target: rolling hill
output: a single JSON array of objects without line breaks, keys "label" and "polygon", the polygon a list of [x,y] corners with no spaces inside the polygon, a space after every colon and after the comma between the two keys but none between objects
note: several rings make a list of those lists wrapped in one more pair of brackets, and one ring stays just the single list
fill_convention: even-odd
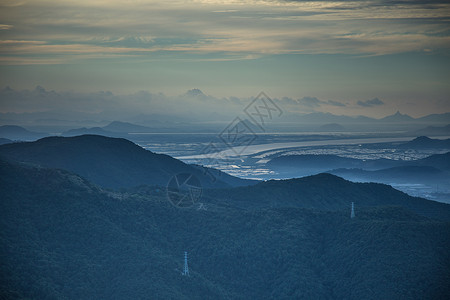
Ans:
[{"label": "rolling hill", "polygon": [[204,193],[210,197],[221,203],[241,208],[295,207],[319,210],[344,210],[349,208],[351,202],[355,202],[359,207],[392,206],[400,206],[416,214],[422,215],[427,217],[450,221],[450,205],[420,198],[410,196],[387,185],[374,183],[354,183],[331,174],[323,173],[316,175],[301,178],[282,180],[271,180],[259,183],[253,186],[241,187],[230,189],[209,190]]},{"label": "rolling hill", "polygon": [[0,137],[3,138],[11,140],[29,141],[38,139],[49,135],[47,134],[30,131],[20,126],[12,125],[2,125],[4,126],[0,126]]},{"label": "rolling hill", "polygon": [[10,160],[28,163],[44,167],[65,169],[80,175],[98,185],[110,188],[126,188],[145,184],[165,186],[171,177],[179,173],[190,173],[199,178],[203,187],[223,187],[253,184],[254,181],[236,178],[217,171],[215,177],[205,168],[186,164],[167,155],[153,153],[125,139],[107,137],[95,135],[84,135],[72,137],[52,137],[44,138],[34,142],[8,144],[0,146],[0,155]]},{"label": "rolling hill", "polygon": [[[39,168],[0,160],[0,298],[65,299],[220,299],[446,299],[450,292],[449,223],[422,217],[403,207],[389,205],[394,200],[401,205],[414,200],[425,210],[434,210],[437,205],[430,201],[408,197],[386,186],[367,184],[352,184],[334,176],[325,174],[299,180],[266,182],[251,187],[230,189],[228,196],[239,202],[247,201],[246,209],[231,205],[233,201],[203,199],[206,208],[177,209],[169,204],[163,193],[151,196],[125,192],[106,192],[75,174],[62,170]],[[190,276],[181,276],[184,251],[188,251]],[[285,206],[274,207],[258,205],[274,196]],[[349,219],[349,200],[358,200],[355,219]],[[316,204],[320,209],[298,207],[298,201]],[[439,205],[437,210],[448,211],[448,205]],[[364,208],[363,203],[376,205]]]}]

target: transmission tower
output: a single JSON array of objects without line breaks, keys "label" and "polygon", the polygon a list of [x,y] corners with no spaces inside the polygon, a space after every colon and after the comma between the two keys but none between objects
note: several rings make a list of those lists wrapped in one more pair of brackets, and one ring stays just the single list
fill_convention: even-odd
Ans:
[{"label": "transmission tower", "polygon": [[188,260],[187,253],[185,250],[184,255],[184,266],[182,274],[184,276],[189,276]]},{"label": "transmission tower", "polygon": [[350,216],[352,220],[355,216],[354,207],[354,202],[352,202],[351,205],[351,216]]}]

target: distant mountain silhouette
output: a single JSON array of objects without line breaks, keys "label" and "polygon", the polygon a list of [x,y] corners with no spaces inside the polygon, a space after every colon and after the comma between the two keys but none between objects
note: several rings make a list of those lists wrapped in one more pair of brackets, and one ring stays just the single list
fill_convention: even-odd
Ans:
[{"label": "distant mountain silhouette", "polygon": [[[305,114],[290,112],[283,113],[282,123],[275,122],[266,126],[275,132],[310,131],[317,131],[322,124],[339,124],[345,127],[346,131],[369,132],[377,131],[386,132],[390,130],[407,132],[411,136],[427,135],[425,136],[449,135],[450,127],[444,132],[436,132],[432,127],[430,130],[413,132],[418,128],[425,126],[439,126],[448,125],[450,118],[450,113],[434,114],[418,118],[414,118],[399,112],[379,119],[363,116],[336,115],[331,113],[316,112]],[[223,129],[222,122],[229,122],[234,117],[220,112],[214,111],[209,113],[176,115],[170,113],[166,114],[144,113],[126,117],[133,123],[128,123],[121,120],[116,120],[109,125],[101,127],[107,131],[127,133],[160,132],[217,132]],[[49,111],[47,112],[13,113],[0,113],[0,117],[4,124],[31,124],[28,126],[47,126],[45,131],[52,132],[61,132],[76,126],[82,127],[95,126],[99,122],[92,120],[93,116],[88,113],[62,112]],[[186,97],[202,101],[211,98],[198,90],[194,89],[185,94]]]},{"label": "distant mountain silhouette", "polygon": [[65,137],[72,137],[82,135],[99,135],[111,137],[125,137],[126,134],[119,133],[108,131],[104,129],[101,127],[94,127],[88,128],[84,127],[82,128],[73,129],[63,132],[61,135]]},{"label": "distant mountain silhouette", "polygon": [[328,124],[326,123],[348,124],[352,124],[365,123],[372,124],[378,121],[376,119],[364,116],[357,116],[335,115],[331,113],[316,112],[305,114],[304,115],[292,114],[288,114],[284,117],[289,120],[303,123]]},{"label": "distant mountain silhouette", "polygon": [[346,129],[345,127],[339,124],[335,123],[328,123],[330,124],[325,124],[319,127],[321,128],[318,128],[322,131],[330,132],[334,132],[345,131]]},{"label": "distant mountain silhouette", "polygon": [[267,166],[275,170],[280,170],[291,171],[304,169],[307,170],[327,170],[345,168],[356,168],[370,170],[377,170],[395,167],[406,166],[429,166],[444,170],[448,170],[450,167],[450,152],[443,154],[435,154],[423,159],[403,161],[403,160],[378,159],[370,160],[365,160],[343,157],[335,155],[326,155],[320,154],[316,155],[312,154],[302,155],[290,155],[275,157],[267,162]]},{"label": "distant mountain silhouette", "polygon": [[450,118],[450,114],[448,111],[447,113],[437,114],[432,114],[417,118],[418,121],[425,123],[429,122],[430,123],[445,123],[449,122]]},{"label": "distant mountain silhouette", "polygon": [[430,166],[399,166],[401,167],[396,167],[373,171],[369,171],[360,169],[338,169],[329,171],[329,173],[346,178],[347,179],[355,181],[365,181],[380,182],[388,184],[397,183],[406,183],[429,184],[433,185],[437,184],[448,183],[448,178],[450,178],[450,173]]},{"label": "distant mountain silhouette", "polygon": [[320,155],[307,154],[305,155],[291,155],[281,156],[271,159],[266,165],[272,168],[285,168],[290,169],[294,168],[315,169],[329,169],[330,165],[334,166],[347,167],[356,167],[360,165],[361,161],[357,159],[342,157],[335,155],[328,155],[330,154]]},{"label": "distant mountain silhouette", "polygon": [[429,126],[425,128],[409,132],[410,135],[421,136],[449,136],[450,134],[450,123],[449,125],[443,126],[442,127],[436,126]]},{"label": "distant mountain silhouette", "polygon": [[103,127],[102,128],[102,129],[110,132],[131,133],[145,133],[154,131],[154,129],[150,127],[138,125],[126,122],[114,121],[109,124]]},{"label": "distant mountain silhouette", "polygon": [[323,154],[313,155],[315,154],[307,154],[305,155],[287,155],[273,158],[266,163],[266,166],[284,176],[282,178],[288,178],[306,176],[328,171],[332,169],[349,168],[359,168],[363,169],[374,170],[398,166],[400,162],[386,159],[367,160],[363,160],[338,156],[337,155]]},{"label": "distant mountain silhouette", "polygon": [[218,171],[217,176],[211,176],[207,169],[186,164],[167,155],[153,153],[125,139],[113,138],[95,135],[84,135],[73,137],[48,137],[35,142],[8,144],[0,146],[0,155],[12,160],[29,163],[45,167],[64,169],[76,173],[93,182],[102,186],[112,188],[131,187],[144,184],[165,186],[171,177],[179,173],[191,173],[198,177],[204,187],[241,185],[252,184],[254,181],[235,178],[231,176],[219,176],[223,173]]},{"label": "distant mountain silhouette", "polygon": [[395,114],[379,119],[380,122],[396,123],[409,122],[414,121],[415,119],[408,115],[404,114],[401,114],[398,110]]},{"label": "distant mountain silhouette", "polygon": [[428,137],[424,136],[420,136],[413,140],[406,143],[401,144],[396,147],[403,149],[428,149],[432,148],[437,149],[450,149],[450,139],[443,140],[437,139],[432,139]]},{"label": "distant mountain silhouette", "polygon": [[73,136],[87,134],[93,134],[106,136],[111,137],[132,138],[129,134],[134,133],[140,133],[163,132],[169,132],[172,130],[164,126],[164,124],[160,124],[156,127],[150,127],[138,125],[126,122],[114,121],[103,127],[95,127],[87,128],[85,127],[72,129],[62,133],[63,136]]},{"label": "distant mountain silhouette", "polygon": [[[408,126],[400,126],[400,128],[408,128],[412,124],[427,124],[431,125],[440,124],[446,124],[450,118],[450,113],[436,114],[426,116],[418,118],[414,118],[406,114],[403,114],[398,111],[396,113],[379,119],[363,116],[358,116],[336,115],[331,113],[315,112],[301,115],[299,114],[287,113],[284,119],[297,122],[301,124],[311,123],[312,124],[320,124],[335,123],[340,124],[352,129],[354,125],[364,125],[364,127],[358,127],[355,129],[367,129],[375,127],[381,127],[386,128],[386,125],[392,124],[399,125],[408,125]],[[422,133],[418,135],[428,135],[428,133]]]},{"label": "distant mountain silhouette", "polygon": [[41,133],[30,131],[20,126],[12,125],[2,125],[4,126],[0,126],[0,136],[1,138],[5,138],[11,140],[30,141],[38,139],[49,135],[45,133]]},{"label": "distant mountain silhouette", "polygon": [[[406,184],[406,186],[398,188],[411,193],[411,184],[419,184],[423,186],[427,189],[433,189],[433,195],[427,195],[423,189],[422,195],[428,198],[439,199],[444,202],[448,201],[448,192],[444,192],[450,188],[450,152],[443,154],[438,154],[417,160],[395,160],[385,159],[363,160],[341,157],[333,155],[295,155],[278,157],[271,160],[266,164],[271,170],[275,171],[274,178],[286,178],[299,177],[317,174],[323,172],[331,173],[356,182],[375,182],[393,185],[400,184]],[[437,193],[437,186],[441,187],[442,191]]]}]

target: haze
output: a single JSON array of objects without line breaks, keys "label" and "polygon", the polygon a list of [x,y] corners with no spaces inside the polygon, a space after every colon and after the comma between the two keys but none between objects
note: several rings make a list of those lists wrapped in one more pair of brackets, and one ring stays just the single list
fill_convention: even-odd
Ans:
[{"label": "haze", "polygon": [[[303,113],[318,111],[349,115],[363,115],[379,118],[400,111],[415,117],[450,111],[449,87],[450,77],[450,61],[448,55],[450,44],[448,25],[450,4],[439,1],[172,1],[10,1],[1,1],[0,16],[0,87],[8,89],[2,91],[0,112],[13,113],[52,111],[57,113],[78,111],[108,114],[108,120],[137,113],[163,113],[181,114],[187,110],[202,114],[229,112],[232,116],[261,91],[281,101],[285,111]],[[209,101],[193,100],[188,90],[200,89]]]}]

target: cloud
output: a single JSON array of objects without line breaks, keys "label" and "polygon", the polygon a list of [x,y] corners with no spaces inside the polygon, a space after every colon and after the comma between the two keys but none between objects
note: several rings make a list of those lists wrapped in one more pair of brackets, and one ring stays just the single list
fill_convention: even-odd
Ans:
[{"label": "cloud", "polygon": [[11,25],[4,24],[0,24],[0,30],[8,30],[12,28],[14,27]]},{"label": "cloud", "polygon": [[[48,63],[49,55],[57,56],[61,63],[77,60],[132,58],[151,58],[162,52],[180,59],[193,54],[209,55],[208,60],[248,59],[275,54],[360,54],[378,55],[419,51],[426,49],[446,51],[450,48],[450,39],[447,25],[449,5],[443,1],[353,1],[241,1],[237,0],[219,1],[194,0],[188,1],[131,1],[133,5],[124,5],[122,1],[75,1],[38,0],[23,2],[19,6],[3,5],[1,11],[0,40],[19,41],[8,45],[0,55],[0,63],[20,64],[20,60]],[[22,41],[36,41],[41,44],[24,45]]]},{"label": "cloud", "polygon": [[298,100],[298,104],[311,108],[316,108],[321,106],[322,101],[321,101],[315,97],[304,97]]},{"label": "cloud", "polygon": [[356,103],[360,106],[366,107],[370,107],[384,105],[384,102],[381,100],[377,98],[372,98],[374,99],[363,101],[359,101]]},{"label": "cloud", "polygon": [[343,103],[338,101],[333,100],[329,100],[323,103],[333,106],[340,107],[344,107],[347,105]]},{"label": "cloud", "polygon": [[226,121],[242,112],[242,109],[253,99],[248,99],[232,97],[228,98],[218,98],[204,94],[200,89],[192,89],[181,95],[171,97],[161,93],[152,93],[145,91],[141,91],[129,94],[117,94],[107,91],[89,93],[47,90],[43,87],[38,86],[32,90],[17,90],[7,87],[0,90],[0,98],[2,102],[0,113],[13,114],[33,114],[37,113],[58,116],[55,118],[68,120],[97,119],[106,120],[127,119],[131,120],[138,115],[151,115],[156,114],[168,116],[169,121],[178,121],[182,118],[200,122],[205,121],[213,114],[219,114]]},{"label": "cloud", "polygon": [[[130,121],[141,115],[155,115],[167,116],[168,122],[180,122],[180,120],[188,120],[196,122],[228,121],[242,114],[244,108],[252,101],[253,97],[246,98],[230,97],[217,98],[197,88],[193,88],[179,95],[169,96],[162,93],[154,93],[146,91],[140,91],[128,94],[118,94],[107,91],[91,92],[57,91],[45,89],[41,86],[37,86],[32,90],[18,90],[7,87],[0,89],[0,100],[1,98],[0,114],[11,114],[34,115],[38,114],[40,119],[49,119],[53,118],[71,121],[84,120],[119,120]],[[285,110],[294,113],[312,112],[328,105],[341,107],[346,105],[333,100],[323,101],[315,97],[308,96],[298,99],[286,97],[272,99]],[[212,115],[219,116],[211,119]]]},{"label": "cloud", "polygon": [[338,101],[332,100],[323,101],[315,97],[311,97],[307,96],[297,100],[295,100],[291,98],[286,97],[282,98],[281,102],[282,102],[289,105],[299,105],[310,108],[317,108],[322,106],[323,105],[327,106],[326,105],[338,107],[344,107],[347,105],[343,103]]}]

